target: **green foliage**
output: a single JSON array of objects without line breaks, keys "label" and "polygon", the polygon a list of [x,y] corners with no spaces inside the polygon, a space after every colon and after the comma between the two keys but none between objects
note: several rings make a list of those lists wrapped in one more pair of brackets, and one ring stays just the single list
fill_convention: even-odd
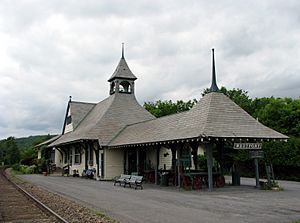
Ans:
[{"label": "green foliage", "polygon": [[32,147],[28,147],[28,148],[22,150],[21,153],[21,164],[27,165],[31,165],[36,164],[37,155],[37,151],[36,149]]},{"label": "green foliage", "polygon": [[49,162],[49,161],[42,157],[41,159],[37,160],[36,174],[37,173],[47,172],[48,171],[48,167],[47,169]]},{"label": "green foliage", "polygon": [[160,117],[164,116],[181,112],[189,110],[193,107],[193,105],[197,103],[197,100],[195,99],[192,101],[190,100],[186,102],[179,100],[175,103],[170,100],[168,101],[161,101],[161,100],[154,102],[145,102],[143,107],[156,117]]},{"label": "green foliage", "polygon": [[198,155],[198,166],[200,170],[207,170],[207,160],[205,155]]},{"label": "green foliage", "polygon": [[5,140],[6,157],[5,160],[7,164],[12,165],[19,162],[20,160],[20,152],[18,148],[14,137],[9,137],[9,138]]},{"label": "green foliage", "polygon": [[278,98],[273,98],[273,97],[268,99],[262,98],[264,99],[255,99],[254,105],[260,105],[255,110],[255,114],[259,119],[259,121],[271,128],[272,128],[284,134],[291,136],[300,137],[300,100],[294,100],[290,98],[283,98],[285,99]]},{"label": "green foliage", "polygon": [[6,139],[0,141],[0,165],[3,161],[5,165],[12,165],[21,161],[22,164],[29,165],[36,165],[37,153],[36,149],[33,147],[36,145],[52,137],[53,136],[47,135],[43,135],[39,136],[31,136],[22,138],[18,138],[10,137]]},{"label": "green foliage", "polygon": [[27,137],[17,138],[16,141],[17,144],[20,149],[24,149],[30,147],[34,147],[34,146],[43,142],[53,137],[53,136],[49,134],[47,135],[43,135],[31,136]]},{"label": "green foliage", "polygon": [[12,164],[12,169],[16,171],[19,171],[20,170],[20,166],[22,166],[18,163],[17,163],[13,165]]},{"label": "green foliage", "polygon": [[30,174],[37,173],[37,166],[33,165],[31,166],[16,164],[15,163],[12,167],[13,170],[21,174]]},{"label": "green foliage", "polygon": [[296,166],[300,167],[300,140],[299,138],[295,138],[291,137],[287,142],[277,142],[279,141],[272,142],[268,142],[263,144],[263,149],[265,153],[266,159],[274,165],[283,166]]}]

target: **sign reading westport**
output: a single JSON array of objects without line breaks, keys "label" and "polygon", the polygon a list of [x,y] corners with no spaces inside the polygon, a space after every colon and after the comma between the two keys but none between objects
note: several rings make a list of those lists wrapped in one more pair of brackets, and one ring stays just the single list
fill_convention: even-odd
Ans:
[{"label": "sign reading westport", "polygon": [[232,148],[236,149],[251,150],[262,149],[262,143],[234,143],[234,147]]}]

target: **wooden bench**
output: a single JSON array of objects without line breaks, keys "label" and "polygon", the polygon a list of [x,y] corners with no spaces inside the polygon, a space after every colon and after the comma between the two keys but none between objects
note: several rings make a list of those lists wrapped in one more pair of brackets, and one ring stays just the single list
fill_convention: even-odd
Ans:
[{"label": "wooden bench", "polygon": [[121,176],[116,178],[114,182],[114,186],[118,183],[119,183],[120,187],[123,182],[125,185],[125,180],[130,179],[131,176],[130,175],[122,174],[121,175]]},{"label": "wooden bench", "polygon": [[124,187],[126,187],[126,185],[129,185],[129,187],[134,186],[134,187],[136,190],[139,186],[142,190],[143,188],[142,184],[143,178],[143,176],[141,176],[131,175],[129,179],[125,179],[124,182]]}]

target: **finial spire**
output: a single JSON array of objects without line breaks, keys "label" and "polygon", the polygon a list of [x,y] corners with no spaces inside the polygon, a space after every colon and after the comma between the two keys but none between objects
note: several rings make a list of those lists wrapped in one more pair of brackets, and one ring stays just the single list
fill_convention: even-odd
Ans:
[{"label": "finial spire", "polygon": [[124,43],[122,43],[122,59],[124,59]]},{"label": "finial spire", "polygon": [[210,88],[210,92],[215,92],[219,91],[219,89],[216,83],[216,79],[215,64],[214,51],[214,47],[212,50],[212,83]]}]

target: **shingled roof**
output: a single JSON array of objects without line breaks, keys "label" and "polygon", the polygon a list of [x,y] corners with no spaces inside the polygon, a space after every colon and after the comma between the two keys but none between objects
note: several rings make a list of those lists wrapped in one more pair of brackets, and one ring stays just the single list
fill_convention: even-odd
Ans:
[{"label": "shingled roof", "polygon": [[151,114],[138,104],[134,95],[132,94],[113,94],[93,107],[90,111],[72,132],[67,133],[61,136],[57,141],[53,142],[50,146],[56,146],[70,143],[82,140],[98,140],[101,145],[104,146],[108,144],[119,132],[121,130],[127,125],[147,120],[151,120],[155,118]]},{"label": "shingled roof", "polygon": [[108,79],[109,82],[117,78],[124,79],[136,80],[137,78],[131,71],[128,66],[126,61],[124,57],[122,56],[121,60],[120,60],[118,65],[112,76]]},{"label": "shingled roof", "polygon": [[206,95],[189,111],[168,116],[149,121],[131,125],[126,127],[109,145],[113,147],[118,146],[149,143],[194,138],[220,138],[241,139],[245,138],[260,139],[287,139],[288,137],[265,126],[251,116],[226,96],[224,94],[216,92],[211,92]]},{"label": "shingled roof", "polygon": [[75,129],[78,125],[80,122],[96,104],[94,103],[78,102],[74,101],[70,101],[70,109],[72,120],[73,128]]},{"label": "shingled roof", "polygon": [[[73,102],[69,102],[74,130],[63,135],[49,146],[56,146],[75,142],[83,140],[97,140],[101,146],[120,147],[130,145],[153,143],[197,138],[198,139],[222,138],[227,139],[287,139],[288,137],[269,128],[260,123],[241,108],[225,95],[218,92],[218,88],[216,84],[216,78],[214,60],[214,49],[213,52],[213,59],[212,86],[209,93],[207,94],[189,111],[168,116],[157,119],[137,103],[134,93],[123,93],[115,92],[106,99],[97,104]],[[112,81],[117,78],[135,80],[136,78],[129,69],[124,57],[124,48],[122,48],[122,57],[115,71],[109,81]]]}]

